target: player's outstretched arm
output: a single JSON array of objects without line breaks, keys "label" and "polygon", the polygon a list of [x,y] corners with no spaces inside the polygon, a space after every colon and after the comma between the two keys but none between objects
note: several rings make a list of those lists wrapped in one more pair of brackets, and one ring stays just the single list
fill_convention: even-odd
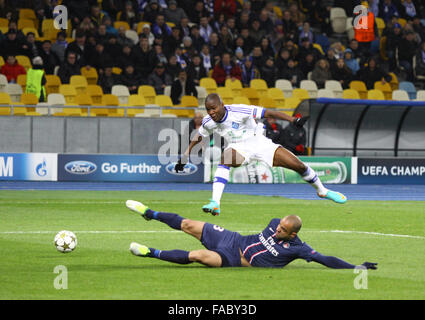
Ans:
[{"label": "player's outstretched arm", "polygon": [[174,168],[176,172],[183,171],[184,169],[185,164],[188,162],[190,153],[194,146],[201,142],[202,140],[202,136],[198,133],[196,133],[196,134],[192,140],[191,140],[189,145],[187,149],[184,153],[179,159],[177,163]]},{"label": "player's outstretched arm", "polygon": [[[336,257],[330,256],[325,256],[317,252],[312,256],[312,261],[319,263],[329,268],[338,269],[353,269],[357,267],[357,266],[349,263],[343,260]],[[364,262],[361,266],[365,267],[367,269],[377,269],[377,263]]]},{"label": "player's outstretched arm", "polygon": [[264,116],[262,117],[266,118],[270,117],[286,121],[288,121],[295,124],[296,126],[301,127],[302,127],[309,118],[309,116],[304,117],[300,118],[290,116],[287,114],[279,111],[267,109],[265,109]]}]

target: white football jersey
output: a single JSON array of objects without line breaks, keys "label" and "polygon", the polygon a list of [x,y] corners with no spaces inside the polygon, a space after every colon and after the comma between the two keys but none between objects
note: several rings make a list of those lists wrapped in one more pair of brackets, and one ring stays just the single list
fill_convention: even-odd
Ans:
[{"label": "white football jersey", "polygon": [[225,138],[228,143],[238,143],[258,134],[262,134],[263,130],[263,124],[257,124],[256,119],[262,119],[264,115],[265,109],[262,107],[240,104],[234,104],[232,105],[225,105],[225,114],[222,120],[218,122],[214,122],[210,116],[208,115],[204,117],[201,127],[199,129],[199,134],[204,137],[208,137],[214,132]]}]

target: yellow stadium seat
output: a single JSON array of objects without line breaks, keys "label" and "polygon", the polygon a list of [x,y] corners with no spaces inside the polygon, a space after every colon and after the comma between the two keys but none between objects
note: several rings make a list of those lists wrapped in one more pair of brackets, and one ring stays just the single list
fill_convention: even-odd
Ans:
[{"label": "yellow stadium seat", "polygon": [[19,19],[17,24],[18,30],[21,30],[25,28],[36,28],[34,21],[29,19]]},{"label": "yellow stadium seat", "polygon": [[305,100],[310,98],[307,90],[306,89],[296,88],[292,90],[292,97],[295,97],[301,100]]},{"label": "yellow stadium seat", "polygon": [[395,90],[399,89],[399,82],[397,77],[394,72],[389,72],[389,75],[391,75],[392,79],[390,82],[391,89],[394,91]]},{"label": "yellow stadium seat", "polygon": [[138,94],[144,97],[145,100],[147,104],[155,104],[156,91],[155,91],[154,87],[147,85],[143,85],[138,87]]},{"label": "yellow stadium seat", "polygon": [[160,106],[163,107],[168,107],[173,106],[173,105],[172,101],[170,97],[165,95],[157,95],[155,98],[155,104]]},{"label": "yellow stadium seat", "polygon": [[[129,96],[128,106],[132,107],[145,106],[146,104],[146,102],[143,96],[134,94]],[[129,117],[133,117],[137,114],[139,114],[144,113],[144,109],[128,108],[127,111],[127,116]]]},{"label": "yellow stadium seat", "polygon": [[398,23],[402,26],[400,27],[404,28],[407,22],[407,20],[403,18],[398,18]]},{"label": "yellow stadium seat", "polygon": [[283,107],[284,105],[285,99],[283,91],[277,88],[269,88],[268,92],[268,96],[273,99],[278,107]]},{"label": "yellow stadium seat", "polygon": [[33,107],[14,107],[13,115],[24,115],[39,116],[40,114],[35,111],[36,107],[35,106],[39,103],[38,99],[36,95],[32,93],[24,93],[21,95],[21,99],[20,104],[27,105],[33,105]]},{"label": "yellow stadium seat", "polygon": [[25,74],[20,74],[19,76],[18,74],[17,80],[17,84],[21,85],[22,89],[23,93],[24,92],[26,91],[26,87],[27,75]]},{"label": "yellow stadium seat", "polygon": [[378,29],[379,35],[380,36],[381,36],[383,31],[385,27],[386,26],[384,21],[383,19],[379,17],[375,17],[375,21]]},{"label": "yellow stadium seat", "polygon": [[271,97],[261,96],[259,102],[259,106],[266,108],[276,108],[278,107],[274,99],[270,98]]},{"label": "yellow stadium seat", "polygon": [[87,88],[87,93],[91,98],[94,106],[95,105],[100,105],[102,104],[103,88],[98,85],[88,85]]},{"label": "yellow stadium seat", "polygon": [[11,99],[8,93],[2,92],[0,92],[0,106],[1,104],[0,111],[0,115],[10,115],[11,113],[11,108],[9,107],[4,107],[4,105],[10,106],[12,103]]},{"label": "yellow stadium seat", "polygon": [[232,93],[233,93],[233,97],[241,96],[242,89],[243,87],[241,81],[238,79],[226,79],[225,83],[225,87],[231,89]]},{"label": "yellow stadium seat", "polygon": [[381,90],[375,89],[371,89],[373,90],[369,90],[367,94],[367,99],[372,100],[385,100],[385,98],[384,94]]},{"label": "yellow stadium seat", "polygon": [[[170,97],[165,95],[157,95],[155,98],[155,104],[161,107],[173,107],[173,105],[172,101]],[[173,115],[177,116],[180,115],[180,112],[175,112],[177,111],[181,111],[183,110],[164,109],[162,109],[161,112],[162,115],[166,115],[168,116]]]},{"label": "yellow stadium seat", "polygon": [[313,43],[313,47],[320,51],[321,54],[324,55],[325,55],[325,53],[321,45],[317,43]]},{"label": "yellow stadium seat", "polygon": [[349,86],[351,90],[352,89],[358,91],[359,95],[360,95],[360,99],[367,99],[367,90],[368,92],[366,85],[363,81],[355,80],[353,81],[351,81]]},{"label": "yellow stadium seat", "polygon": [[87,80],[84,76],[80,75],[72,75],[70,79],[70,84],[73,85],[76,90],[77,94],[78,95],[87,93],[87,87],[88,85]]},{"label": "yellow stadium seat", "polygon": [[252,79],[250,82],[250,87],[256,89],[259,95],[266,95],[268,90],[268,87],[266,81],[262,79]]},{"label": "yellow stadium seat", "polygon": [[203,78],[201,79],[200,80],[200,86],[205,88],[206,89],[208,94],[212,93],[216,93],[217,91],[217,84],[215,80],[216,79],[210,78]]},{"label": "yellow stadium seat", "polygon": [[294,111],[298,106],[301,102],[302,100],[296,97],[285,98],[285,104],[284,108],[287,109],[292,109],[294,110],[284,111],[284,112],[291,116],[293,115]]},{"label": "yellow stadium seat", "polygon": [[[199,107],[199,103],[198,99],[194,96],[183,96],[181,100],[180,107],[190,107],[197,108]],[[181,114],[183,115],[179,115],[177,116],[182,116],[190,118],[194,117],[195,110],[194,109],[190,110],[189,109],[185,110],[179,110],[185,112]]]},{"label": "yellow stadium seat", "polygon": [[224,104],[232,104],[233,102],[234,96],[232,91],[231,88],[227,87],[219,87],[218,89],[217,87],[217,92],[220,96],[221,97]]},{"label": "yellow stadium seat", "polygon": [[33,9],[26,8],[22,8],[20,9],[19,10],[19,19],[24,19],[35,20],[37,19],[35,13]]},{"label": "yellow stadium seat", "polygon": [[85,68],[87,67],[82,67],[80,71],[81,71],[81,75],[85,77],[87,82],[87,84],[91,84],[93,85],[97,84],[98,78],[98,73],[96,69],[97,68],[92,67],[89,69]]},{"label": "yellow stadium seat", "polygon": [[250,102],[251,105],[258,105],[260,97],[256,89],[251,87],[247,88],[243,88],[242,91],[242,95],[248,98]]},{"label": "yellow stadium seat", "polygon": [[26,56],[22,55],[17,55],[16,58],[17,62],[21,65],[28,71],[32,66],[30,59]]},{"label": "yellow stadium seat", "polygon": [[392,100],[392,91],[390,83],[384,82],[386,83],[382,83],[382,81],[378,81],[374,83],[374,89],[376,89],[382,91],[386,100]]},{"label": "yellow stadium seat", "polygon": [[46,84],[45,86],[47,95],[53,93],[59,93],[59,89],[61,85],[62,84],[60,79],[59,76],[55,75],[45,75],[46,79]]},{"label": "yellow stadium seat", "polygon": [[124,21],[115,21],[114,24],[114,28],[118,30],[120,27],[124,27],[126,31],[127,30],[130,30],[130,26],[129,26],[128,22]]},{"label": "yellow stadium seat", "polygon": [[0,27],[4,28],[8,28],[9,22],[9,20],[5,18],[0,18]]},{"label": "yellow stadium seat", "polygon": [[281,19],[283,18],[283,13],[281,8],[277,6],[274,6],[273,9],[274,12],[280,20]]},{"label": "yellow stadium seat", "polygon": [[137,25],[137,32],[138,34],[142,33],[143,29],[143,26],[146,24],[150,26],[151,26],[151,23],[146,21],[140,21]]},{"label": "yellow stadium seat", "polygon": [[120,75],[122,73],[122,69],[118,67],[113,67],[112,69],[112,73],[115,74]]},{"label": "yellow stadium seat", "polygon": [[77,92],[73,85],[67,84],[61,84],[59,88],[59,93],[63,95],[65,97],[66,105],[75,105],[77,104],[76,100]]},{"label": "yellow stadium seat", "polygon": [[35,34],[36,39],[39,39],[40,37],[38,32],[37,29],[33,28],[31,28],[25,27],[27,28],[23,28],[22,31],[23,32],[25,36],[29,33],[31,32]]},{"label": "yellow stadium seat", "polygon": [[2,56],[0,56],[0,67],[4,65],[5,63],[5,62]]},{"label": "yellow stadium seat", "polygon": [[241,96],[237,97],[235,97],[233,103],[234,104],[241,104],[250,105],[250,101],[247,97]]},{"label": "yellow stadium seat", "polygon": [[359,95],[358,91],[357,91],[353,89],[346,89],[344,90],[343,91],[343,99],[360,99],[360,95]]}]

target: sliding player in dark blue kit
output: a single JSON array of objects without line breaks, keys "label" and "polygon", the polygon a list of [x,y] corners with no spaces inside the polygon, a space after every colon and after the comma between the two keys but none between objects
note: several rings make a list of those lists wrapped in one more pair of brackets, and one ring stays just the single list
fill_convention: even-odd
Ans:
[{"label": "sliding player in dark blue kit", "polygon": [[[182,231],[199,239],[206,249],[190,251],[178,250],[163,251],[133,242],[130,246],[131,254],[142,257],[149,257],[180,264],[186,264],[197,262],[210,267],[283,267],[297,259],[303,259],[309,262],[313,261],[333,269],[353,269],[357,266],[335,257],[323,255],[314,250],[307,244],[301,241],[297,234],[301,228],[302,224],[301,220],[298,216],[292,215],[287,216],[282,219],[272,219],[266,228],[258,234],[243,236],[236,232],[226,230],[218,226],[204,222],[186,219],[176,214],[153,211],[138,201],[128,200],[125,205],[131,210],[139,214],[147,220],[157,220],[166,224],[174,229]],[[361,266],[368,269],[377,269],[377,263],[364,262]]]}]

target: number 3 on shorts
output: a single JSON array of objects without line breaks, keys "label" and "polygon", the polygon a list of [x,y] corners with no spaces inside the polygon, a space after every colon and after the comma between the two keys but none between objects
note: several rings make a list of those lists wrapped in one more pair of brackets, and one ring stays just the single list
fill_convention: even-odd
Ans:
[{"label": "number 3 on shorts", "polygon": [[215,225],[214,224],[213,229],[217,231],[221,232],[225,231],[223,230],[225,229],[219,226]]}]

